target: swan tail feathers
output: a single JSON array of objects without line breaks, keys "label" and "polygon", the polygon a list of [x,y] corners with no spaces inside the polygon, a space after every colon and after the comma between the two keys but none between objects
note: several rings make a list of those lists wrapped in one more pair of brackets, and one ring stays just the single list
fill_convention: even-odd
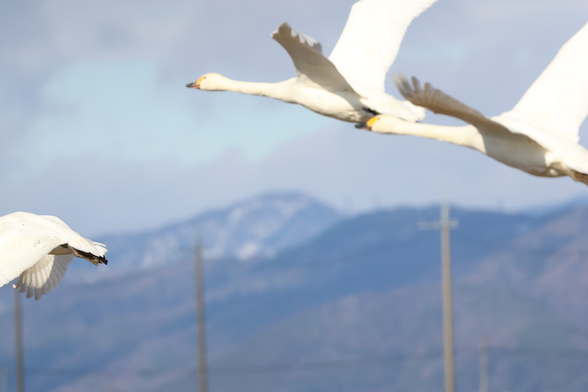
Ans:
[{"label": "swan tail feathers", "polygon": [[416,105],[409,101],[401,101],[390,95],[385,93],[363,92],[365,91],[360,90],[368,98],[363,101],[369,109],[367,111],[374,115],[383,114],[397,117],[409,122],[415,122],[423,120],[426,117],[425,108]]},{"label": "swan tail feathers", "polygon": [[91,252],[87,252],[79,249],[74,248],[70,246],[70,248],[75,256],[82,258],[89,261],[93,264],[97,266],[100,264],[105,264],[107,266],[108,262],[107,260],[103,254],[95,254]]},{"label": "swan tail feathers", "polygon": [[423,106],[418,106],[409,101],[401,101],[408,109],[411,113],[414,120],[411,121],[421,121],[425,118],[426,114],[426,110]]}]

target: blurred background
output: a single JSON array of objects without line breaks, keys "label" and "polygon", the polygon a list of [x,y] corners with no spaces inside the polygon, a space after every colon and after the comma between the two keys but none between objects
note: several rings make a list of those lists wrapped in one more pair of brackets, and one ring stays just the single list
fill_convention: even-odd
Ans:
[{"label": "blurred background", "polygon": [[[237,80],[275,82],[295,76],[290,57],[269,35],[284,21],[322,43],[326,55],[335,46],[354,0],[244,1],[0,1],[0,216],[17,210],[58,216],[83,235],[108,244],[110,264],[100,269],[77,259],[58,289],[38,301],[23,300],[27,391],[188,391],[196,388],[193,250],[198,229],[202,234],[205,264],[211,391],[441,391],[443,387],[439,232],[418,230],[417,221],[438,219],[438,201],[449,200],[460,226],[453,234],[457,390],[478,390],[480,338],[488,336],[490,391],[585,391],[588,387],[588,313],[585,299],[588,292],[588,202],[585,185],[563,179],[540,179],[502,165],[474,151],[426,139],[372,134],[293,105],[249,95],[196,91],[184,85],[211,71]],[[580,0],[525,0],[495,1],[440,0],[410,25],[392,71],[420,77],[489,116],[510,110],[555,55],[558,49],[588,21],[588,3]],[[9,390],[13,390],[14,347],[11,288],[0,288],[0,367],[9,367]],[[428,113],[427,122],[458,125],[455,121]],[[582,124],[580,143],[586,146],[587,124]],[[399,96],[389,77],[386,91]]]}]

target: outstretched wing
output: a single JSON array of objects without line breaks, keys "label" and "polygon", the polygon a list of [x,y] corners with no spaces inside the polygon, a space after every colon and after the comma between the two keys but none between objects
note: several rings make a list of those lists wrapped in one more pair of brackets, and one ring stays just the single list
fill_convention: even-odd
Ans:
[{"label": "outstretched wing", "polygon": [[348,91],[353,92],[352,88],[329,59],[322,54],[322,48],[319,42],[301,33],[290,27],[287,23],[282,23],[277,30],[272,34],[272,38],[282,45],[289,54],[295,66],[297,73],[297,81],[313,88],[322,89],[333,91]]},{"label": "outstretched wing", "polygon": [[361,0],[354,4],[345,27],[334,49],[329,58],[353,88],[361,94],[360,90],[384,92],[385,76],[397,55],[401,43],[407,29],[412,20],[432,5],[437,0]]},{"label": "outstretched wing", "polygon": [[14,287],[18,289],[20,293],[26,293],[27,298],[34,296],[36,301],[45,294],[57,287],[62,280],[66,272],[69,265],[75,257],[72,253],[68,255],[47,255],[34,265],[22,273],[17,283]]},{"label": "outstretched wing", "polygon": [[549,133],[538,127],[523,120],[509,117],[503,114],[492,118],[488,118],[478,111],[464,104],[440,90],[433,87],[428,83],[422,88],[418,79],[412,77],[412,86],[403,74],[398,76],[394,75],[394,80],[399,90],[404,97],[416,105],[422,106],[436,113],[448,115],[460,119],[473,125],[483,134],[490,134],[500,137],[510,137],[514,134],[523,135],[548,150],[555,150],[564,151],[574,147],[574,143],[568,142]]},{"label": "outstretched wing", "polygon": [[438,114],[443,114],[457,118],[476,126],[480,131],[485,130],[498,133],[512,133],[509,129],[487,117],[478,111],[464,104],[440,90],[435,88],[426,82],[423,89],[417,78],[412,77],[412,85],[402,73],[398,75],[393,75],[393,79],[400,93],[408,100],[415,105],[424,107]]},{"label": "outstretched wing", "polygon": [[36,299],[58,285],[74,255],[70,254],[57,256],[48,254],[61,245],[67,245],[74,253],[90,260],[99,259],[105,263],[104,255],[107,251],[103,245],[84,238],[72,230],[63,222],[55,217],[19,212],[0,217],[0,287],[21,275],[16,287],[20,288],[21,292],[27,292],[27,298],[34,294]]},{"label": "outstretched wing", "polygon": [[104,244],[98,243],[81,236],[70,228],[67,224],[57,217],[48,215],[42,215],[40,218],[51,221],[51,226],[47,226],[47,229],[52,228],[54,235],[58,235],[61,240],[61,244],[66,244],[74,254],[76,256],[87,260],[97,265],[100,263],[107,263],[104,257],[107,252],[107,250]]},{"label": "outstretched wing", "polygon": [[578,133],[580,126],[588,114],[588,23],[561,48],[556,56],[535,82],[531,86],[513,109],[503,115],[508,117],[519,118],[544,130],[576,143],[579,139]]},{"label": "outstretched wing", "polygon": [[26,222],[16,219],[17,220],[4,221],[0,233],[0,287],[8,283],[17,277],[24,271],[30,268],[60,244],[57,239],[51,236],[47,236],[42,233],[35,233],[27,226]]}]

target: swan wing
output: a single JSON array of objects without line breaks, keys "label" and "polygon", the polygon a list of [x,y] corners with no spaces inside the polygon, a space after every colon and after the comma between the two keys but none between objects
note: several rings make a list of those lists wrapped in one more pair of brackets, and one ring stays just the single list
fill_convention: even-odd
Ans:
[{"label": "swan wing", "polygon": [[460,119],[473,125],[482,133],[491,133],[495,136],[508,138],[515,134],[522,135],[535,142],[540,146],[549,151],[565,151],[566,155],[561,159],[573,169],[584,173],[588,172],[588,152],[584,148],[577,144],[561,138],[519,118],[513,118],[506,113],[490,118],[452,97],[440,90],[433,87],[428,83],[422,88],[418,79],[412,77],[412,84],[401,74],[399,76],[394,75],[394,80],[399,90],[403,96],[414,104],[424,107],[438,114],[448,115]]},{"label": "swan wing", "polygon": [[22,293],[26,293],[27,298],[34,296],[36,300],[50,291],[57,287],[64,277],[69,265],[75,257],[73,254],[63,255],[52,255],[48,254],[34,265],[22,273],[15,287]]},{"label": "swan wing", "polygon": [[[67,224],[57,217],[48,215],[44,215],[40,217],[52,222],[59,227],[60,236],[64,239],[69,247],[73,249],[76,256],[84,258],[92,262],[95,257],[103,257],[108,252],[104,244],[98,243],[83,237],[71,229]],[[91,256],[80,254],[81,255],[76,254],[76,251],[88,254]]]},{"label": "swan wing", "polygon": [[412,83],[402,74],[392,76],[400,93],[412,104],[426,108],[438,114],[442,114],[454,117],[462,120],[475,126],[480,131],[492,132],[498,134],[507,135],[518,132],[513,132],[499,123],[485,116],[477,110],[466,105],[440,90],[427,83],[422,87],[418,79],[413,76]]},{"label": "swan wing", "polygon": [[558,135],[572,142],[578,142],[579,127],[588,114],[588,22],[583,28],[564,44],[555,57],[512,110],[504,114],[513,118],[517,117],[553,134]]},{"label": "swan wing", "polygon": [[[103,244],[96,243],[81,236],[70,228],[58,218],[50,216],[41,216],[22,212],[19,212],[0,217],[0,287],[24,273],[26,278],[23,282],[29,285],[27,276],[30,276],[32,287],[41,288],[46,284],[39,280],[48,267],[50,271],[58,265],[62,266],[70,256],[69,253],[59,258],[49,254],[56,248],[65,245],[75,254],[90,260],[87,255],[92,255],[102,259],[107,250]],[[32,268],[39,263],[44,264],[37,268]],[[59,283],[60,277],[55,285]],[[57,275],[53,275],[54,280]]]},{"label": "swan wing", "polygon": [[15,213],[0,218],[0,286],[8,283],[17,277],[24,271],[32,267],[48,254],[56,247],[64,243],[52,230],[46,230],[43,226],[30,221],[26,216],[21,215],[25,213]]},{"label": "swan wing", "polygon": [[290,56],[295,66],[297,74],[297,82],[312,88],[323,89],[331,91],[345,91],[354,92],[353,88],[351,87],[330,60],[323,55],[321,44],[317,41],[295,30],[286,23],[282,23],[279,27],[272,35],[273,39],[283,46]]},{"label": "swan wing", "polygon": [[545,149],[557,153],[560,160],[566,164],[569,168],[578,172],[588,175],[588,152],[584,147],[573,141],[571,141],[556,134],[547,131],[539,126],[519,117],[513,116],[508,112],[492,118],[497,122],[512,130],[525,135],[532,139]]},{"label": "swan wing", "polygon": [[361,94],[360,90],[379,92],[385,92],[385,76],[397,55],[401,43],[407,29],[412,20],[432,5],[437,0],[361,0],[353,5],[345,27],[334,49],[329,58],[353,88]]}]

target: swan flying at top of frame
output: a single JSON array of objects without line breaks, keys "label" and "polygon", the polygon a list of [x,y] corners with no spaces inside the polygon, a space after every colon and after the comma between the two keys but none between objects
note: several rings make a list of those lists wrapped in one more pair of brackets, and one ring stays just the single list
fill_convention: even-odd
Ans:
[{"label": "swan flying at top of frame", "polygon": [[297,77],[276,83],[253,83],[232,80],[215,73],[206,74],[186,87],[215,91],[232,91],[270,97],[290,103],[297,103],[319,114],[350,122],[364,122],[376,114],[386,114],[414,122],[424,118],[424,109],[406,101],[401,101],[385,93],[384,84],[386,75],[396,56],[405,33],[412,20],[431,6],[437,0],[361,0],[354,4],[344,29],[331,55],[327,58],[322,53],[322,47],[319,42],[295,30],[284,22],[272,36],[289,54],[296,68]]},{"label": "swan flying at top of frame", "polygon": [[369,120],[365,127],[373,132],[395,134],[407,134],[435,139],[473,148],[505,164],[538,176],[551,177],[568,176],[577,181],[588,184],[588,151],[578,143],[579,127],[588,114],[588,22],[571,38],[565,43],[548,66],[531,86],[512,110],[490,118],[427,83],[422,87],[417,79],[413,77],[412,84],[402,75],[394,79],[402,95],[413,103],[427,108],[436,113],[452,116],[471,124],[463,127],[448,127],[429,124],[412,124],[392,116],[380,115]]}]

